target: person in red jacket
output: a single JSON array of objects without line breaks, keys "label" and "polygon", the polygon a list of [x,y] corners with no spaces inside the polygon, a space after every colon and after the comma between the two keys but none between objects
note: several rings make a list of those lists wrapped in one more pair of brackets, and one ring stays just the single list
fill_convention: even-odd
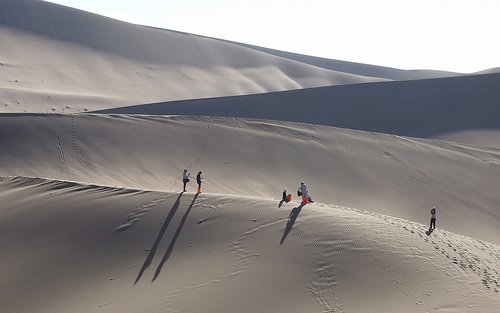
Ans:
[{"label": "person in red jacket", "polygon": [[304,205],[308,203],[312,203],[314,202],[310,196],[308,192],[308,189],[306,184],[302,181],[300,186],[299,188],[299,192],[302,197],[302,199],[301,204]]}]

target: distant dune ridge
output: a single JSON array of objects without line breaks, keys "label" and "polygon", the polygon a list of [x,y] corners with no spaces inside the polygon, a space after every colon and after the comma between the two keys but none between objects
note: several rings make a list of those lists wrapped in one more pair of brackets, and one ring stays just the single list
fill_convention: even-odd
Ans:
[{"label": "distant dune ridge", "polygon": [[446,139],[473,144],[496,147],[500,147],[500,93],[498,87],[500,83],[500,74],[491,74],[424,80],[385,82],[355,85],[333,86],[253,95],[189,100],[139,105],[101,111],[107,113],[138,114],[164,114],[222,116],[228,116],[302,122],[414,137]]},{"label": "distant dune ridge", "polygon": [[7,100],[0,109],[5,112],[40,111],[44,112],[66,108],[62,103],[70,103],[71,112],[110,107],[136,103],[255,93],[311,87],[376,81],[380,79],[327,70],[292,60],[275,56],[235,44],[178,32],[161,30],[127,23],[41,1],[5,0],[0,3],[0,37],[3,48],[1,54],[2,81],[0,87],[2,98]]},{"label": "distant dune ridge", "polygon": [[42,112],[79,112],[142,103],[248,94],[313,87],[349,84],[388,80],[402,80],[454,76],[458,73],[427,71],[408,71],[341,61],[316,58],[184,33],[131,24],[41,1],[17,0],[5,0],[0,3],[0,36],[3,46],[0,56],[1,79],[0,91],[3,101],[0,105],[0,111],[11,112],[37,111]]},{"label": "distant dune ridge", "polygon": [[[324,58],[305,55],[289,52],[239,43],[235,43],[274,55],[298,61],[319,67],[341,72],[349,73],[364,76],[384,78],[390,80],[407,80],[426,79],[464,75],[459,73],[443,71],[427,70],[405,70],[394,68],[358,63]],[[498,73],[498,69],[490,69]]]},{"label": "distant dune ridge", "polygon": [[[86,12],[36,0],[2,0],[0,8],[0,312],[205,312],[395,312],[500,312],[500,95],[500,74],[496,67],[473,75],[429,70],[405,70],[313,57],[185,33],[126,23]],[[305,181],[315,202],[301,206],[296,192],[301,180]],[[183,168],[192,174],[186,193],[181,193]],[[436,230],[429,230],[430,207],[437,207]],[[196,194],[195,174],[203,171],[202,194]],[[294,197],[290,203],[279,203],[284,187]]]}]

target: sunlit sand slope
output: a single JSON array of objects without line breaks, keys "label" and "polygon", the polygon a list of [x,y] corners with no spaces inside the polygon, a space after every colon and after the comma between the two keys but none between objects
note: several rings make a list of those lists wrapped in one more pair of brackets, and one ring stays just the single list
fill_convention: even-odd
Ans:
[{"label": "sunlit sand slope", "polygon": [[500,152],[496,149],[471,146],[448,142],[417,139],[304,124],[224,118],[141,116],[57,115],[10,115],[0,118],[0,176],[43,177],[121,187],[176,192],[182,190],[181,173],[186,167],[192,174],[188,190],[195,190],[195,174],[201,170],[205,178],[203,189],[212,193],[273,198],[280,197],[285,186],[294,196],[301,180],[306,182],[314,199],[324,203],[332,203],[385,214],[427,224],[430,218],[429,207],[438,207],[438,227],[475,238],[499,244],[500,215],[499,206]]},{"label": "sunlit sand slope", "polygon": [[163,30],[127,23],[82,11],[42,1],[20,0],[2,0],[0,4],[0,41],[2,45],[0,52],[0,112],[79,112],[149,102],[256,93],[320,86],[367,82],[384,80],[330,70],[269,54],[239,45],[185,33]]},{"label": "sunlit sand slope", "polygon": [[277,201],[265,198],[207,194],[150,192],[18,177],[1,179],[0,242],[4,253],[0,261],[0,278],[2,311],[10,312],[304,312],[419,312],[444,310],[454,312],[498,312],[500,305],[498,294],[500,278],[500,247],[439,229],[427,236],[424,225],[396,218],[334,205],[311,204],[301,207],[295,201],[277,208]]}]

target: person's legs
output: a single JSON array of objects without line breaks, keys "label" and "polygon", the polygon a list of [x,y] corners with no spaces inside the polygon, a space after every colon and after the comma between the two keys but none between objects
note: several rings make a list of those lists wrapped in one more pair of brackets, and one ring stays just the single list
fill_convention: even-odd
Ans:
[{"label": "person's legs", "polygon": [[201,182],[199,182],[198,185],[198,193],[201,193]]},{"label": "person's legs", "polygon": [[435,218],[431,218],[430,228],[431,227],[433,229],[435,229],[436,225],[435,227],[435,223],[436,219]]},{"label": "person's legs", "polygon": [[186,187],[187,181],[185,180],[183,180],[183,191],[186,192]]}]

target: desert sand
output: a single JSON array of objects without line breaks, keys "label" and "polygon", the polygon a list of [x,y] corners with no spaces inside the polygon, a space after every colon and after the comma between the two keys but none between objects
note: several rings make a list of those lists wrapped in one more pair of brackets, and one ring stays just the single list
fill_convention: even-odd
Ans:
[{"label": "desert sand", "polygon": [[[500,145],[498,68],[467,74],[426,70],[410,71],[305,56],[250,45],[127,23],[42,1],[0,1],[0,249],[0,312],[410,312],[500,312]],[[314,202],[302,206],[296,192],[301,180],[306,182]],[[430,207],[437,207],[437,229],[429,231]],[[182,192],[181,170],[192,173],[186,191]],[[196,193],[195,173],[203,171],[202,193]],[[288,204],[280,201],[284,187],[294,197]]]},{"label": "desert sand", "polygon": [[0,85],[0,94],[2,101],[0,112],[78,112],[148,102],[255,93],[311,87],[385,80],[329,70],[218,40],[177,32],[130,24],[74,9],[40,1],[26,0],[5,0],[0,3],[0,39],[2,43],[2,53],[0,63],[3,79]]}]

